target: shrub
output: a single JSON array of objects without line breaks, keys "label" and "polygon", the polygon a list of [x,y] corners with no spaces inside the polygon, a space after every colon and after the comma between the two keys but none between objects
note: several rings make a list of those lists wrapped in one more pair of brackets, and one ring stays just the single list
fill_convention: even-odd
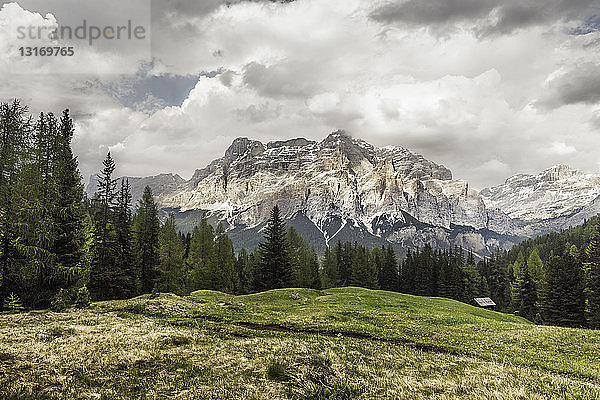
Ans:
[{"label": "shrub", "polygon": [[78,308],[85,308],[89,306],[90,304],[90,295],[88,290],[86,286],[82,286],[84,287],[79,288],[76,295],[75,304]]},{"label": "shrub", "polygon": [[12,293],[4,300],[4,308],[5,308],[11,312],[20,312],[24,310],[24,308],[19,297],[14,293],[10,292]]},{"label": "shrub", "polygon": [[273,360],[269,365],[267,370],[267,374],[268,378],[274,381],[288,381],[291,377],[288,371],[288,364],[282,361],[278,360]]},{"label": "shrub", "polygon": [[51,303],[51,310],[57,312],[64,312],[67,308],[70,303],[70,297],[66,291],[62,288],[61,288],[54,297]]},{"label": "shrub", "polygon": [[192,339],[189,337],[185,336],[181,336],[177,335],[179,336],[173,336],[163,339],[162,343],[167,346],[184,346],[189,344],[192,343]]}]

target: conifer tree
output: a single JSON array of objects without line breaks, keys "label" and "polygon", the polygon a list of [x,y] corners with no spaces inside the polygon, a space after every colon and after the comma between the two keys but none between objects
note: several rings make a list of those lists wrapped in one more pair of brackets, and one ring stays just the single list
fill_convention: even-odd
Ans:
[{"label": "conifer tree", "polygon": [[354,256],[352,264],[352,274],[350,280],[350,285],[374,289],[378,288],[377,277],[377,271],[374,258],[373,258],[368,249],[363,246],[357,245],[354,248]]},{"label": "conifer tree", "polygon": [[401,265],[400,280],[399,286],[401,292],[405,293],[414,294],[415,281],[416,271],[416,259],[418,259],[418,250],[414,253],[408,248],[407,254]]},{"label": "conifer tree", "polygon": [[398,290],[398,264],[394,249],[390,244],[385,249],[385,250],[379,283],[380,288],[384,290],[394,291]]},{"label": "conifer tree", "polygon": [[98,190],[92,202],[92,209],[94,224],[93,242],[91,250],[92,256],[88,288],[92,298],[99,300],[125,298],[130,297],[133,293],[132,288],[134,284],[130,268],[124,266],[122,256],[118,225],[118,193],[116,188],[117,180],[112,177],[116,166],[109,152],[103,163],[104,168],[98,177]]},{"label": "conifer tree", "polygon": [[159,277],[157,283],[158,290],[162,292],[181,293],[183,288],[183,267],[184,263],[183,256],[185,248],[179,239],[175,222],[174,214],[171,213],[159,231],[160,255]]},{"label": "conifer tree", "polygon": [[56,265],[56,256],[53,251],[56,237],[56,226],[54,222],[56,213],[54,192],[55,184],[53,172],[54,167],[55,145],[57,134],[57,122],[53,115],[41,113],[30,136],[31,144],[22,165],[20,176],[16,183],[14,191],[16,195],[14,199],[18,205],[15,210],[16,228],[15,234],[19,238],[17,247],[23,264],[21,286],[27,289],[27,302],[35,307],[49,305],[54,291],[53,286],[61,287],[64,283],[63,276],[58,275]]},{"label": "conifer tree", "polygon": [[535,321],[537,313],[537,295],[536,284],[528,266],[523,266],[522,272],[519,278],[519,288],[520,292],[518,298],[519,304],[519,315],[531,321]]},{"label": "conifer tree", "polygon": [[336,287],[340,286],[340,274],[337,262],[336,252],[337,250],[337,246],[334,248],[326,247],[323,262],[323,287],[327,288]]},{"label": "conifer tree", "polygon": [[545,322],[555,325],[574,327],[582,327],[585,323],[585,304],[583,270],[580,262],[576,256],[576,249],[567,245],[563,251],[559,250],[559,254],[551,256],[546,269],[546,277],[542,307],[542,311]]},{"label": "conifer tree", "polygon": [[217,226],[215,242],[215,258],[213,273],[213,290],[215,290],[227,293],[233,293],[234,285],[234,263],[235,257],[233,249],[233,245],[229,237],[227,236],[221,223]]},{"label": "conifer tree", "polygon": [[18,206],[15,201],[14,190],[19,172],[22,166],[22,161],[27,138],[32,128],[30,120],[26,117],[27,107],[21,105],[16,99],[13,103],[0,103],[0,297],[5,298],[16,289],[15,287],[21,276],[17,267],[18,250],[15,245],[17,221],[14,217]]},{"label": "conifer tree", "polygon": [[245,248],[242,248],[238,254],[235,263],[236,280],[235,293],[238,294],[250,294],[253,290],[253,276],[252,265],[250,261],[250,256]]},{"label": "conifer tree", "polygon": [[259,245],[260,253],[260,264],[257,279],[257,289],[262,290],[289,287],[293,279],[293,275],[289,245],[286,239],[286,232],[285,225],[280,214],[279,206],[275,205],[273,209],[269,220],[265,229],[265,241]]},{"label": "conifer tree", "polygon": [[260,283],[260,265],[261,263],[260,250],[257,246],[252,252],[248,254],[248,271],[250,271],[253,279],[250,292],[253,293],[259,291]]},{"label": "conifer tree", "polygon": [[587,248],[586,254],[587,258],[586,268],[587,272],[587,282],[586,286],[588,309],[588,322],[590,327],[596,329],[600,328],[600,224],[597,224],[595,233],[592,240]]},{"label": "conifer tree", "polygon": [[540,296],[544,279],[544,266],[542,261],[539,255],[538,249],[534,248],[531,252],[527,260],[527,266],[531,274],[536,285],[537,293],[538,297]]},{"label": "conifer tree", "polygon": [[520,310],[521,306],[521,286],[523,282],[523,276],[524,272],[527,268],[523,254],[520,250],[517,259],[513,264],[509,266],[509,278],[511,281],[510,285],[511,301],[511,308],[513,311]]},{"label": "conifer tree", "polygon": [[83,207],[84,193],[78,168],[78,162],[71,149],[71,143],[74,133],[73,122],[69,114],[69,110],[65,109],[60,120],[59,130],[56,140],[55,160],[54,169],[55,184],[53,196],[55,200],[54,220],[55,228],[54,252],[56,256],[56,261],[61,274],[75,278],[79,277],[84,270],[85,222],[85,216]]},{"label": "conifer tree", "polygon": [[206,213],[201,218],[200,226],[194,227],[191,239],[188,260],[190,267],[190,282],[191,290],[206,289],[214,289],[213,284],[213,276],[215,257],[215,235],[213,227],[207,222]]},{"label": "conifer tree", "polygon": [[437,262],[435,254],[430,244],[425,244],[422,250],[416,254],[414,269],[413,293],[417,295],[426,296],[431,296],[436,294],[436,266],[441,264]]},{"label": "conifer tree", "polygon": [[319,273],[319,265],[317,255],[315,249],[309,246],[307,242],[301,238],[297,231],[291,226],[286,234],[286,240],[290,247],[290,257],[292,262],[293,276],[292,286],[297,287],[302,287],[320,289],[321,285]]},{"label": "conifer tree", "polygon": [[150,187],[146,186],[143,193],[142,199],[139,200],[133,220],[133,228],[134,250],[137,261],[137,272],[141,293],[151,293],[157,281],[159,272],[158,268],[160,263],[159,248],[159,236],[160,224],[158,216],[158,208],[154,200]]},{"label": "conifer tree", "polygon": [[510,299],[510,289],[507,277],[507,273],[499,248],[489,258],[486,264],[486,274],[484,274],[488,283],[491,298],[498,305],[500,309],[505,309],[509,307]]},{"label": "conifer tree", "polygon": [[340,286],[346,286],[350,285],[351,277],[353,272],[353,268],[354,254],[355,250],[350,242],[346,242],[342,245],[339,241],[335,248],[336,253],[337,263],[338,268],[340,277]]},{"label": "conifer tree", "polygon": [[370,254],[373,261],[375,265],[376,272],[376,276],[378,287],[380,287],[379,285],[380,281],[381,283],[382,277],[384,254],[385,247],[375,247],[370,250]]},{"label": "conifer tree", "polygon": [[132,223],[131,198],[129,181],[122,178],[119,193],[117,197],[117,206],[115,210],[115,226],[118,246],[119,256],[120,279],[122,279],[123,295],[129,297],[135,295],[136,291],[136,287],[135,258],[132,246],[133,242]]}]

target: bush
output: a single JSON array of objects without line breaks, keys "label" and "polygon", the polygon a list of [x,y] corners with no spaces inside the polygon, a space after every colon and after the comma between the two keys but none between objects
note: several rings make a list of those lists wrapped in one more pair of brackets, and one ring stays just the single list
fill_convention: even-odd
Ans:
[{"label": "bush", "polygon": [[5,308],[11,312],[20,312],[24,310],[24,308],[19,297],[15,294],[11,292],[11,293],[4,301],[4,308]]},{"label": "bush", "polygon": [[291,377],[288,371],[288,364],[282,361],[278,360],[273,360],[269,365],[267,370],[267,374],[268,378],[274,381],[288,381]]},{"label": "bush", "polygon": [[90,304],[90,295],[88,290],[86,286],[82,286],[84,287],[79,288],[76,295],[75,304],[78,308],[85,308],[89,306]]},{"label": "bush", "polygon": [[70,304],[70,297],[65,290],[61,288],[54,297],[51,303],[51,310],[57,312],[64,312]]}]

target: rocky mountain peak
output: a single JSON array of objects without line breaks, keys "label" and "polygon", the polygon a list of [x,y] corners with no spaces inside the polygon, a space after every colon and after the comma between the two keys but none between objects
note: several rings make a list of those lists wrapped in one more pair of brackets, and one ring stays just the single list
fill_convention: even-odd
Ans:
[{"label": "rocky mountain peak", "polygon": [[596,199],[600,194],[600,176],[592,174],[587,174],[563,164],[559,164],[544,170],[536,175],[528,174],[516,174],[506,180],[504,184],[489,188],[483,189],[480,193],[488,206],[500,208],[511,217],[521,219],[525,221],[538,221],[550,219],[576,212]]},{"label": "rocky mountain peak", "polygon": [[263,144],[259,141],[249,139],[245,137],[239,137],[241,138],[236,138],[225,152],[225,157],[231,159],[237,159],[249,152],[253,155],[256,155],[264,152],[265,148]]},{"label": "rocky mountain peak", "polygon": [[376,165],[375,155],[375,148],[371,145],[364,141],[359,139],[354,139],[347,131],[341,130],[337,130],[329,135],[321,142],[321,146],[328,148],[333,148],[337,149],[346,156],[349,161],[351,169],[361,164],[363,160],[366,160],[373,165]]},{"label": "rocky mountain peak", "polygon": [[569,165],[563,164],[559,164],[554,166],[543,171],[541,175],[543,180],[550,182],[571,178],[571,177],[582,173],[578,170],[572,169]]}]

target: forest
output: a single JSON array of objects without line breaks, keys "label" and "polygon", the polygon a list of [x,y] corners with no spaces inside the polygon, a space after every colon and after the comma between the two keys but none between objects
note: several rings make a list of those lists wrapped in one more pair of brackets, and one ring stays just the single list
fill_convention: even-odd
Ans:
[{"label": "forest", "polygon": [[0,295],[4,309],[11,311],[45,308],[62,311],[71,306],[85,307],[90,301],[131,298],[140,294],[166,292],[186,294],[203,288],[234,294],[245,294],[286,287],[324,288],[355,286],[426,296],[440,296],[471,303],[474,297],[490,296],[498,305],[498,311],[515,313],[537,323],[566,326],[600,328],[600,234],[597,217],[580,227],[527,240],[507,252],[498,250],[490,256],[481,259],[459,247],[435,251],[430,245],[408,251],[404,261],[398,259],[392,246],[370,249],[357,243],[338,242],[320,255],[292,228],[287,229],[279,208],[275,206],[265,227],[263,242],[255,249],[243,249],[236,253],[223,225],[210,226],[206,214],[190,234],[179,233],[173,214],[161,221],[158,206],[149,187],[145,188],[142,199],[133,205],[129,181],[115,177],[116,163],[109,152],[98,175],[98,191],[90,198],[85,194],[76,158],[71,148],[75,125],[67,109],[58,117],[51,113],[41,113],[35,120],[20,102],[0,103]]}]

